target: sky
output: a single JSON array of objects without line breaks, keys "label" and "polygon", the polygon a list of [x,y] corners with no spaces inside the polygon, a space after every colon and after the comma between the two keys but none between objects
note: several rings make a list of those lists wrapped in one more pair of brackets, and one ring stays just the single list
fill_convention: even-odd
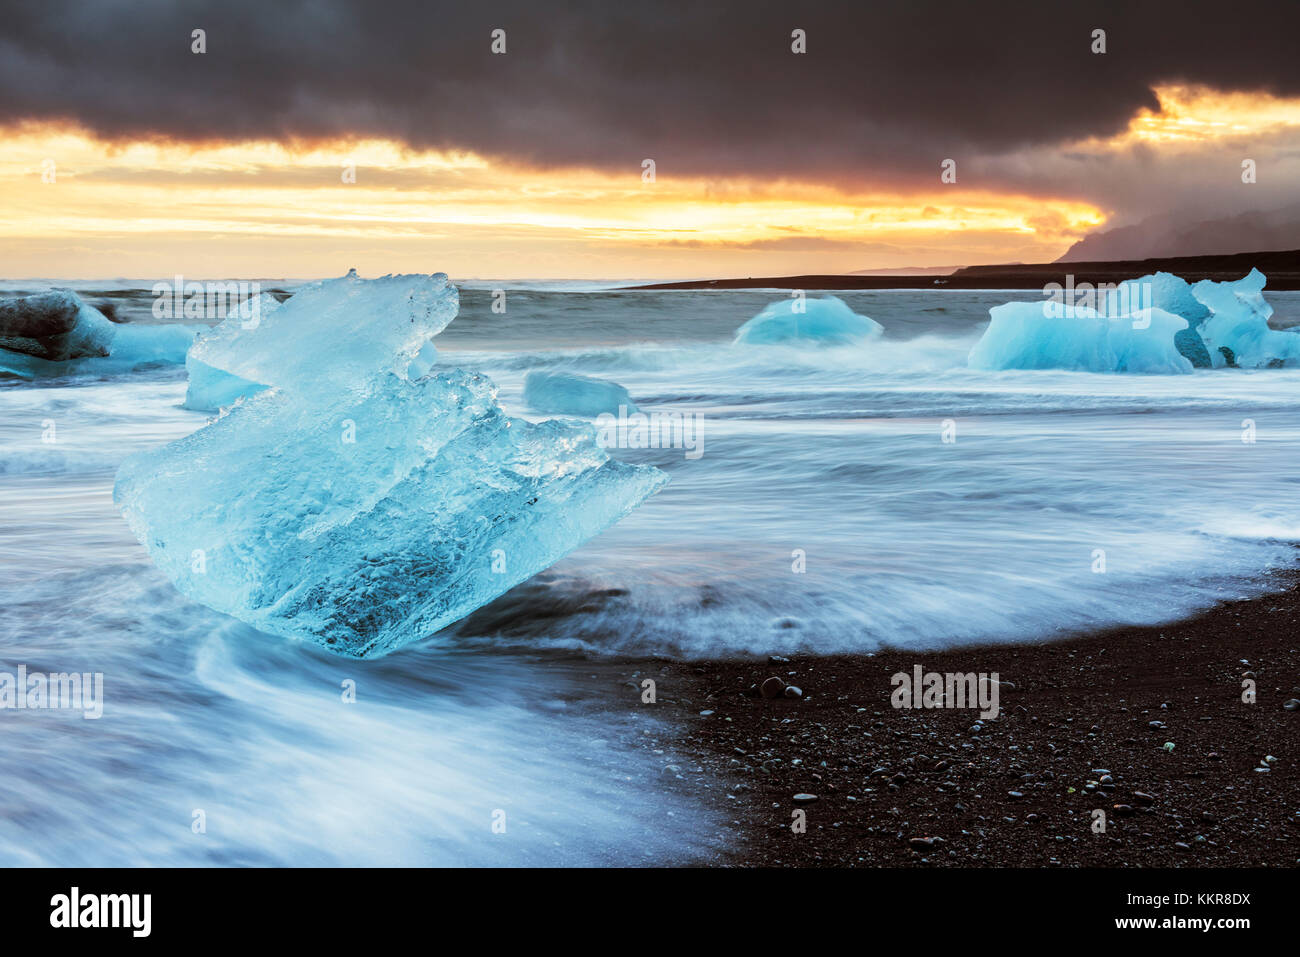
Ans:
[{"label": "sky", "polygon": [[[1300,62],[1293,50],[1300,14],[1296,2],[989,3],[648,2],[281,2],[4,2],[0,8],[0,271],[10,277],[295,277],[442,270],[457,278],[656,279],[778,275],[1055,259],[1089,232],[1174,213],[1193,221],[1300,201]],[[1241,181],[1246,159],[1255,167],[1254,183]]]}]

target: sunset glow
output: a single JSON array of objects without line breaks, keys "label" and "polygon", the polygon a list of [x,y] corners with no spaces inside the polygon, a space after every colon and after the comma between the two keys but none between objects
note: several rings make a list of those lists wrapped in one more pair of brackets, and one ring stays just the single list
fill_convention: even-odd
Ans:
[{"label": "sunset glow", "polygon": [[[334,270],[424,268],[435,262],[464,276],[652,277],[734,270],[757,260],[779,269],[827,271],[964,261],[973,254],[987,260],[1046,257],[1103,220],[1101,212],[1090,204],[940,187],[922,195],[847,192],[816,184],[729,179],[679,179],[662,170],[653,182],[643,182],[639,165],[622,174],[592,170],[528,170],[467,154],[415,153],[389,141],[370,141],[297,147],[267,142],[207,146],[155,143],[106,144],[71,131],[30,126],[6,133],[8,149],[0,171],[0,226],[11,271],[40,270],[49,244],[72,245],[90,256],[98,275],[146,275],[176,272],[314,275],[336,244],[351,250]],[[355,164],[355,182],[345,182],[346,170]]]},{"label": "sunset glow", "polygon": [[[647,183],[637,162],[624,171],[566,168],[538,170],[465,152],[414,151],[388,139],[295,144],[265,141],[209,144],[101,141],[75,129],[31,123],[5,130],[6,152],[0,167],[0,249],[14,275],[148,276],[169,274],[311,276],[356,267],[364,272],[443,268],[462,278],[509,276],[584,278],[643,278],[816,272],[1051,259],[1108,219],[1108,211],[1074,197],[1044,197],[979,187],[967,176],[955,184],[934,187],[854,190],[816,183],[746,177],[680,178],[666,165]],[[1080,146],[1101,155],[1140,143],[1187,145],[1300,125],[1300,103],[1261,94],[1223,94],[1204,88],[1170,86],[1157,89],[1161,112],[1141,111],[1121,136]]]}]

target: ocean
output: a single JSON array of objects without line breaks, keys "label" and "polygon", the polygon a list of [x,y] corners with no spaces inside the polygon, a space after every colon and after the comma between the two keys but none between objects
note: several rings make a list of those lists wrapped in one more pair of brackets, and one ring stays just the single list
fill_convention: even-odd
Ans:
[{"label": "ocean", "polygon": [[[964,365],[995,304],[1038,296],[1026,291],[879,291],[835,294],[885,327],[883,339],[849,347],[733,346],[734,330],[784,291],[613,291],[594,284],[463,283],[460,315],[437,340],[440,361],[490,375],[508,412],[538,419],[523,403],[523,377],[533,370],[574,372],[621,382],[644,412],[679,413],[701,423],[699,455],[682,448],[614,449],[611,454],[664,469],[672,482],[632,514],[558,563],[447,630],[381,660],[356,662],[270,636],[184,599],[151,563],[112,505],[113,476],[123,457],[198,429],[209,416],[183,409],[184,367],[162,364],[0,384],[0,671],[103,673],[103,714],[0,710],[1,863],[42,865],[691,863],[725,848],[728,822],[702,809],[702,788],[725,789],[681,755],[682,733],[641,702],[639,680],[659,672],[653,660],[921,649],[1042,641],[1124,624],[1165,623],[1273,587],[1273,573],[1295,566],[1300,529],[1300,369],[1216,370],[1165,376],[1047,371],[975,372]],[[90,303],[110,293],[122,319],[151,323],[149,284],[75,284]],[[1300,323],[1300,293],[1271,293],[1276,328]],[[41,282],[8,282],[0,296],[40,290]]]}]

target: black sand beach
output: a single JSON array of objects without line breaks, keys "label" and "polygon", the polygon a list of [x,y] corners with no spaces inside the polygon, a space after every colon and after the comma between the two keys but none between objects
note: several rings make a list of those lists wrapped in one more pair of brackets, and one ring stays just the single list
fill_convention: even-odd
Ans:
[{"label": "black sand beach", "polygon": [[[1293,765],[1300,759],[1300,712],[1285,705],[1300,696],[1300,578],[1291,574],[1282,593],[1224,604],[1192,620],[1162,626],[1126,628],[1060,642],[949,651],[677,664],[642,670],[642,676],[658,673],[659,707],[675,713],[686,728],[684,746],[708,773],[726,781],[726,794],[701,787],[701,796],[728,815],[740,839],[727,861],[746,866],[1058,867],[1251,866],[1290,867],[1300,862],[1300,798]],[[936,672],[997,672],[1002,682],[999,717],[984,721],[971,709],[906,710],[890,707],[891,675],[917,666]],[[766,699],[755,686],[773,676],[802,689],[803,697]],[[1256,684],[1256,703],[1242,702],[1244,680]],[[791,830],[798,809],[806,811],[806,834]],[[1105,833],[1093,832],[1095,808],[1106,812]]]}]

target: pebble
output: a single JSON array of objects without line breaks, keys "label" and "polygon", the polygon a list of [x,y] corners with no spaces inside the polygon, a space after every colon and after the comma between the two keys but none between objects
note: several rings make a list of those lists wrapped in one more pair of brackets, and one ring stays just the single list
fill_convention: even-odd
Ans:
[{"label": "pebble", "polygon": [[1155,803],[1156,799],[1153,795],[1139,791],[1133,792],[1133,797],[1136,803],[1143,805],[1150,805]]},{"label": "pebble", "polygon": [[814,802],[818,800],[818,796],[815,794],[804,792],[793,794],[793,801],[798,804],[805,804]]},{"label": "pebble", "polygon": [[1023,792],[1013,790],[1008,792],[1008,797],[1016,800],[1020,799],[1024,797]]},{"label": "pebble", "polygon": [[803,692],[800,687],[793,685],[786,685],[783,691],[784,697],[792,699],[801,699],[803,696]]},{"label": "pebble", "polygon": [[775,698],[781,695],[785,688],[785,683],[780,677],[772,676],[763,681],[760,687],[760,692],[763,697],[769,699]]},{"label": "pebble", "polygon": [[1285,710],[1292,711],[1300,710],[1300,699],[1292,698],[1282,704]]}]

